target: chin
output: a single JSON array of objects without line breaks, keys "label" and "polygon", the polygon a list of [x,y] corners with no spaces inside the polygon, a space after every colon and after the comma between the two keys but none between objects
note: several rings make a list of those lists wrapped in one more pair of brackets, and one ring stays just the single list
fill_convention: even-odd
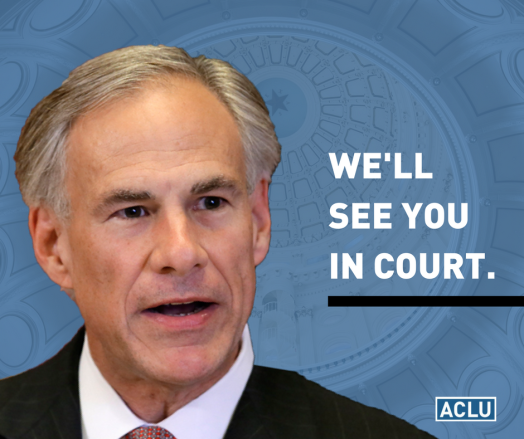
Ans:
[{"label": "chin", "polygon": [[199,382],[215,381],[221,378],[229,369],[234,359],[230,360],[231,355],[218,355],[214,352],[212,353],[207,349],[192,346],[183,348],[156,358],[151,362],[142,363],[140,367],[143,371],[142,375],[146,378],[172,385],[182,386],[189,385],[194,385]]}]

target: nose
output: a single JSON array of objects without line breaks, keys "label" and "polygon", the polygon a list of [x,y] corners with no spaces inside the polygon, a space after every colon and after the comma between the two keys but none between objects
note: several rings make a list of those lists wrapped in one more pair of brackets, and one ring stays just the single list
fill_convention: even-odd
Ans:
[{"label": "nose", "polygon": [[193,270],[197,270],[206,266],[208,261],[208,257],[207,253],[200,243],[199,238],[198,228],[184,212],[167,214],[158,220],[158,222],[155,226],[153,235],[154,248],[150,255],[150,263],[153,270],[158,273],[163,274],[174,274],[181,277],[190,274]]}]

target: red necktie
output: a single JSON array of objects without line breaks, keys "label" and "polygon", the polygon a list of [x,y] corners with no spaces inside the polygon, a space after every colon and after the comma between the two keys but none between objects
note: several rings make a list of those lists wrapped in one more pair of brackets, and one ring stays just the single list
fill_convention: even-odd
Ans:
[{"label": "red necktie", "polygon": [[173,435],[166,430],[160,427],[156,426],[151,426],[147,427],[140,427],[131,431],[121,438],[123,439],[175,439]]}]

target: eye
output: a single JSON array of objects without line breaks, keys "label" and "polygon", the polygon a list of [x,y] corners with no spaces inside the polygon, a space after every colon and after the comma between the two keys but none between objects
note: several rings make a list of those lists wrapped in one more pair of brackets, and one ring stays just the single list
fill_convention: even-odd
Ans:
[{"label": "eye", "polygon": [[121,216],[128,219],[138,218],[146,215],[147,213],[143,207],[139,206],[133,206],[121,210],[117,213]]},{"label": "eye", "polygon": [[200,199],[199,202],[198,208],[205,210],[213,210],[219,208],[224,204],[225,200],[222,198],[214,196],[207,196]]}]

